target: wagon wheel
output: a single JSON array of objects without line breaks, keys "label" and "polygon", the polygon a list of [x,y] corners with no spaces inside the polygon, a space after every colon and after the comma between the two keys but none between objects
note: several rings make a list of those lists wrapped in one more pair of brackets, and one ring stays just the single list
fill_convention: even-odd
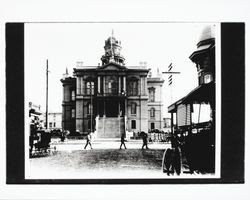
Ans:
[{"label": "wagon wheel", "polygon": [[167,173],[168,175],[173,172],[172,166],[173,164],[173,150],[169,148],[164,152],[163,161],[163,166],[162,164],[163,169],[163,173]]}]

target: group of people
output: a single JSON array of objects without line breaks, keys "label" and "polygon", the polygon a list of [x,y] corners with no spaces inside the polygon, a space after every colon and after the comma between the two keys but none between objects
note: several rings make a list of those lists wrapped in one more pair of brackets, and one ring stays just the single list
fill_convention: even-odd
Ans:
[{"label": "group of people", "polygon": [[[146,149],[150,149],[148,147],[148,142],[147,133],[143,132],[141,132],[140,135],[143,141],[142,149],[144,149],[144,146]],[[91,141],[92,141],[92,133],[88,133],[88,135],[86,137],[86,143],[84,149],[88,148],[86,147],[89,146],[90,146],[91,149],[93,149]],[[123,145],[126,150],[127,148],[125,142],[126,141],[125,138],[125,134],[122,134],[121,139],[121,141],[120,148],[121,150]]]}]

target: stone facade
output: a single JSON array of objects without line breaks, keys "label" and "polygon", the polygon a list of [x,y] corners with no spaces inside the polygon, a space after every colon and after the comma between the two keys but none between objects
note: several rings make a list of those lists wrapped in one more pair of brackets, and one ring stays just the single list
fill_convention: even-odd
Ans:
[{"label": "stone facade", "polygon": [[[164,81],[160,78],[148,78],[149,69],[144,66],[139,66],[133,67],[125,66],[124,57],[120,54],[121,48],[121,42],[117,40],[112,36],[105,41],[105,53],[101,58],[102,62],[102,66],[81,66],[74,69],[74,78],[66,76],[61,80],[64,89],[63,108],[63,128],[72,131],[78,131],[83,134],[96,131],[97,138],[118,138],[127,131],[131,131],[138,132],[143,131],[148,132],[149,124],[154,123],[155,129],[161,129],[163,124],[162,115],[162,106],[161,89]],[[150,95],[153,100],[149,103],[149,87],[155,92]],[[150,116],[149,109],[155,109],[154,116]]]},{"label": "stone facade", "polygon": [[148,92],[149,96],[148,105],[148,126],[150,130],[157,129],[162,130],[163,126],[163,111],[162,92],[162,86],[164,82],[164,80],[159,77],[153,77],[155,78],[150,77],[147,81],[148,85]]},{"label": "stone facade", "polygon": [[75,91],[75,87],[76,79],[71,77],[65,77],[61,80],[63,84],[63,93],[62,112],[62,129],[64,130],[68,130],[71,132],[75,132],[76,128],[75,123],[76,125],[75,119],[76,119],[74,115],[76,104],[75,100],[73,99],[71,94],[73,90],[74,91]]}]

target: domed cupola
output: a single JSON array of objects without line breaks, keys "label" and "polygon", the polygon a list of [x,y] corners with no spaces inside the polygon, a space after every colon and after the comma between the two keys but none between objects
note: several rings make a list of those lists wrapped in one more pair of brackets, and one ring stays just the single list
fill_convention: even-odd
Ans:
[{"label": "domed cupola", "polygon": [[122,65],[126,65],[124,63],[125,59],[120,53],[122,48],[121,46],[121,42],[116,39],[113,35],[113,30],[112,32],[112,36],[105,40],[105,47],[104,45],[105,54],[101,57],[102,63],[102,65],[105,65],[112,62],[115,63]]},{"label": "domed cupola", "polygon": [[204,43],[206,41],[208,44],[210,41],[210,44],[213,39],[214,41],[215,35],[215,25],[212,25],[208,26],[204,27],[204,28],[200,36],[199,43],[197,45],[202,42]]},{"label": "domed cupola", "polygon": [[208,83],[213,81],[214,83],[215,79],[215,25],[209,25],[211,26],[207,26],[204,28],[197,44],[197,49],[191,54],[189,58],[196,64],[198,75],[199,85]]}]

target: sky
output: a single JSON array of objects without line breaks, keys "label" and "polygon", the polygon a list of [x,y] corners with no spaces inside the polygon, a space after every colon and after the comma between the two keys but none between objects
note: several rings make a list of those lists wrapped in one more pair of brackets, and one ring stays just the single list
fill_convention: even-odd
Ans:
[{"label": "sky", "polygon": [[162,77],[165,81],[163,88],[163,116],[168,118],[167,107],[190,92],[193,89],[198,86],[198,82],[196,66],[189,58],[189,57],[195,49],[200,37],[202,30],[210,23],[25,23],[25,102],[32,102],[41,106],[41,110],[45,112],[46,94],[46,61],[48,58],[49,72],[49,101],[48,106],[49,112],[62,112],[62,85],[60,81],[67,68],[71,76],[77,62],[80,61],[85,65],[90,66],[96,66],[101,62],[100,58],[104,53],[104,43],[107,38],[110,37],[113,29],[115,38],[121,41],[122,48],[121,53],[125,58],[126,66],[135,66],[142,62],[147,62],[147,67],[151,69],[154,77],[158,68],[160,72],[167,71],[169,64],[172,63],[173,67],[172,71],[177,71],[181,74],[174,75],[171,87],[168,84],[168,75],[162,73]]}]

